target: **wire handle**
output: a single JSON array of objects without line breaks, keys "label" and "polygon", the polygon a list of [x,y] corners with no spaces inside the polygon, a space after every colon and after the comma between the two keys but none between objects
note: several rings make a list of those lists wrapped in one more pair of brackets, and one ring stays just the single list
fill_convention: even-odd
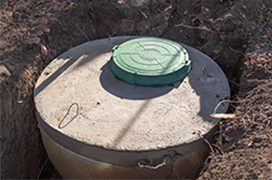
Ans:
[{"label": "wire handle", "polygon": [[[142,160],[138,161],[138,166],[141,168],[145,168],[155,170],[161,167],[166,165],[166,159],[164,159],[163,162],[155,166],[152,164],[151,166],[151,162],[149,165],[148,162],[146,160]],[[140,161],[144,161],[145,163],[146,164],[141,164],[144,163]]]},{"label": "wire handle", "polygon": [[[62,119],[59,124],[58,127],[60,129],[64,128],[72,122],[78,115],[79,111],[79,107],[78,103],[75,102],[70,105],[66,114]],[[75,105],[76,107],[76,115],[75,115],[70,119],[72,120],[69,120],[66,124],[62,125],[63,122],[66,118],[70,112],[71,108]]]}]

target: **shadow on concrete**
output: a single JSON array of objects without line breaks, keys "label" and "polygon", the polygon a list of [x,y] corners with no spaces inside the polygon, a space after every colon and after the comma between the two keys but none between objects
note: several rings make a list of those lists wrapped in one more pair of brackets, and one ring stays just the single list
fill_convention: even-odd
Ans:
[{"label": "shadow on concrete", "polygon": [[[63,54],[53,61],[57,61],[62,59],[66,61],[65,63],[54,72],[53,73],[44,71],[41,73],[49,73],[44,75],[48,76],[41,84],[36,87],[34,93],[34,97],[36,96],[42,91],[50,84],[55,80],[70,67],[81,57],[85,54],[74,53],[79,47],[72,49]],[[85,55],[80,61],[86,63],[92,60],[94,58],[89,57],[89,55]],[[69,60],[66,60],[67,59]]]},{"label": "shadow on concrete", "polygon": [[[210,114],[213,114],[214,110],[217,105],[221,100],[230,98],[230,91],[227,79],[224,73],[218,65],[211,58],[199,51],[193,48],[183,45],[188,52],[190,57],[192,61],[192,69],[188,76],[189,81],[190,85],[196,94],[199,96],[200,110],[197,115],[203,118],[204,121],[208,121],[219,122],[220,119],[211,118]],[[225,113],[228,108],[228,102],[224,103],[222,105],[217,109],[217,113]]]},{"label": "shadow on concrete", "polygon": [[129,122],[123,130],[119,133],[117,138],[114,140],[113,145],[114,146],[116,147],[122,140],[126,135],[135,122],[136,122],[141,114],[148,105],[150,102],[150,100],[146,100],[143,104],[138,110],[133,117],[134,118],[131,118]]},{"label": "shadow on concrete", "polygon": [[[36,96],[58,77],[70,67],[73,65],[73,68],[73,69],[78,68],[85,65],[89,62],[96,58],[98,56],[104,53],[110,52],[115,45],[118,45],[128,40],[136,38],[138,36],[122,36],[118,37],[109,39],[105,39],[93,40],[95,41],[85,43],[75,47],[57,57],[58,58],[53,61],[57,61],[63,58],[66,62],[58,68],[55,72],[51,74],[49,72],[47,79],[43,81],[40,85],[35,88],[34,96]],[[73,64],[76,62],[78,63],[74,66]],[[80,60],[78,59],[81,58]]]},{"label": "shadow on concrete", "polygon": [[116,78],[111,71],[110,67],[108,62],[101,68],[102,72],[100,76],[100,82],[103,88],[108,92],[118,97],[126,99],[132,99],[137,100],[150,99],[158,97],[168,93],[169,92],[175,88],[175,86],[174,85],[170,85],[161,87],[147,87],[132,85],[122,81]]}]

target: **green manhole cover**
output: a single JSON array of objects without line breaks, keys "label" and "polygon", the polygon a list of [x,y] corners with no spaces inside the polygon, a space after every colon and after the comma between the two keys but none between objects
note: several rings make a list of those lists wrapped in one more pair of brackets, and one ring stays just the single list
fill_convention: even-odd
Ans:
[{"label": "green manhole cover", "polygon": [[179,44],[175,42],[169,40],[157,38],[139,38],[137,39],[133,39],[113,48],[113,53],[112,57],[110,61],[110,66],[113,73],[116,77],[128,83],[136,85],[145,86],[161,86],[168,85],[183,79],[187,75],[191,68],[191,61],[188,52]]}]

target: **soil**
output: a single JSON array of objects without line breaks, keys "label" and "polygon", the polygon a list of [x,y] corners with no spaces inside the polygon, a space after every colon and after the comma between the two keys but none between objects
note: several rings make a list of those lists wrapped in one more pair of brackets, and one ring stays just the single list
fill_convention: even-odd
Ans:
[{"label": "soil", "polygon": [[211,151],[210,155],[203,164],[203,169],[200,173],[198,179],[272,179],[272,59],[272,7],[270,0],[251,1],[247,0],[157,0],[152,1],[144,0],[105,0],[97,1],[71,0],[51,1],[41,0],[37,1],[27,0],[14,1],[13,0],[1,1],[0,20],[1,30],[0,49],[1,135],[1,179],[62,179],[48,159],[43,147],[35,115],[35,109],[33,99],[33,90],[36,81],[42,71],[54,58],[67,50],[85,42],[114,36],[129,35],[152,36],[170,39],[196,48],[209,56],[220,65],[227,77],[231,88],[231,95],[229,113],[235,114],[236,118],[223,119],[218,126],[218,131],[215,135],[215,141],[210,143]]}]

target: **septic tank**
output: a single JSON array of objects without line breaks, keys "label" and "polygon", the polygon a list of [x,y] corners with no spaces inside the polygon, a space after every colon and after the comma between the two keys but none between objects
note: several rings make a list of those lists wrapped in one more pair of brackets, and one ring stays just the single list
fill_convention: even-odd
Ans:
[{"label": "septic tank", "polygon": [[[218,65],[206,55],[193,48],[177,42],[159,38],[123,36],[91,41],[73,48],[54,59],[43,71],[37,82],[34,93],[37,116],[44,146],[51,161],[62,176],[66,179],[154,179],[195,178],[201,169],[204,161],[210,151],[207,142],[212,141],[218,120],[210,116],[220,101],[230,96],[230,91],[227,79]],[[217,113],[224,113],[228,108],[228,103],[222,103],[217,109]]]}]

